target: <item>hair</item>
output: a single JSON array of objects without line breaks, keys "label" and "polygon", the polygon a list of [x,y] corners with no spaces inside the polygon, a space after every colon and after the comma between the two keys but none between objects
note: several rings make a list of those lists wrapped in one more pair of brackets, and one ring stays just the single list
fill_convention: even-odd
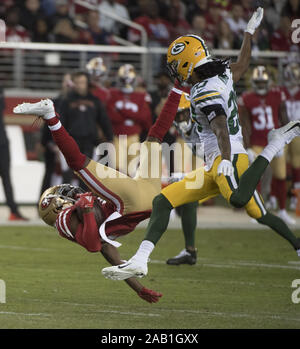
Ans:
[{"label": "hair", "polygon": [[200,80],[204,80],[210,78],[211,78],[217,75],[223,74],[228,67],[229,65],[229,59],[218,59],[214,58],[213,60],[198,67],[194,69],[194,71],[197,75],[197,76]]}]

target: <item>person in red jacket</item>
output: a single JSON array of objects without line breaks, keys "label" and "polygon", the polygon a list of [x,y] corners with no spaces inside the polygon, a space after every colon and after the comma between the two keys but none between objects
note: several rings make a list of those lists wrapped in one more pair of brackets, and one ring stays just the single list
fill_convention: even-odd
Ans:
[{"label": "person in red jacket", "polygon": [[107,78],[108,73],[108,69],[104,62],[103,58],[99,56],[100,57],[95,57],[90,60],[89,61],[86,66],[86,68],[91,80],[92,89],[91,90],[92,94],[100,100],[105,107],[109,97],[109,89],[104,86],[104,83]]},{"label": "person in red jacket", "polygon": [[[115,168],[124,173],[133,176],[136,169],[137,164],[132,163],[137,156],[140,145],[140,134],[151,127],[152,121],[149,103],[150,102],[148,93],[135,91],[136,73],[134,67],[130,64],[125,64],[120,67],[118,71],[117,80],[118,88],[110,88],[110,95],[107,104],[107,112],[112,123],[114,138],[114,144],[116,151],[116,159]],[[133,155],[129,155],[131,148]]]},{"label": "person in red jacket", "polygon": [[[245,147],[248,151],[249,157],[253,159],[257,156],[268,143],[267,136],[271,129],[280,127],[288,122],[286,110],[286,96],[281,88],[276,87],[271,88],[269,74],[264,66],[258,66],[253,70],[252,79],[253,92],[244,92],[240,99],[240,115],[243,127],[243,134]],[[279,208],[278,214],[287,224],[295,224],[295,220],[287,214],[286,207],[287,190],[286,187],[286,162],[284,150],[271,161],[272,175],[271,203],[275,202],[271,208],[276,208],[276,199],[278,200]]]}]

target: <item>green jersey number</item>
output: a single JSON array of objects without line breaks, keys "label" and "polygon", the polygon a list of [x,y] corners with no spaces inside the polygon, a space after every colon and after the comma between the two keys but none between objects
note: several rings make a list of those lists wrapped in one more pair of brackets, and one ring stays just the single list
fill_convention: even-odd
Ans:
[{"label": "green jersey number", "polygon": [[228,123],[229,131],[230,135],[233,135],[237,134],[240,128],[239,125],[238,112],[238,108],[236,99],[236,95],[234,91],[232,90],[230,93],[230,95],[228,101],[228,108],[232,108],[232,110],[229,118],[228,119]]}]

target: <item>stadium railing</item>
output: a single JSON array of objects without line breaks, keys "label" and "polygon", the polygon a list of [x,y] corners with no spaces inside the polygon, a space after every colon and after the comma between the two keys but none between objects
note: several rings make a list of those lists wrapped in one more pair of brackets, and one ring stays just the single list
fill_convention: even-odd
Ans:
[{"label": "stadium railing", "polygon": [[[0,44],[0,81],[2,86],[6,89],[11,89],[39,91],[55,91],[60,90],[61,80],[64,73],[79,69],[84,69],[87,61],[93,57],[101,55],[107,63],[109,70],[109,74],[108,79],[113,82],[118,68],[125,63],[130,63],[134,65],[137,71],[144,80],[147,88],[151,90],[155,87],[154,77],[164,65],[167,49],[160,47],[128,46],[65,44],[31,43],[18,43],[8,42]],[[273,81],[280,81],[282,65],[292,55],[286,52],[268,51],[254,51],[252,56],[251,65],[264,64],[268,66],[273,74]],[[217,57],[227,57],[235,59],[240,52],[237,50],[226,50],[214,49],[211,53]],[[248,73],[238,86],[238,92],[247,87],[251,68]]]}]

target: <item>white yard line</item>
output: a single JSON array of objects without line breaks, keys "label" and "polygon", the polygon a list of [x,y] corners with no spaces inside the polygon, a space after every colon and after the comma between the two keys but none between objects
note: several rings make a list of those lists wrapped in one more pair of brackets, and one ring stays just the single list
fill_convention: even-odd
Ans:
[{"label": "white yard line", "polygon": [[27,247],[11,245],[0,245],[0,249],[5,249],[18,250],[22,250],[36,252],[48,252],[53,251],[53,250],[45,248],[37,248]]},{"label": "white yard line", "polygon": [[52,316],[51,314],[43,313],[26,313],[12,312],[4,311],[0,311],[0,315],[10,315],[27,316],[43,316],[48,317]]},{"label": "white yard line", "polygon": [[[263,268],[287,269],[296,270],[300,270],[300,266],[289,265],[285,265],[268,263],[246,262],[225,262],[221,264],[220,263],[203,263],[199,262],[194,266],[199,267],[203,267],[224,268],[234,268],[249,267],[254,268],[258,267]],[[157,264],[166,264],[166,262],[162,260],[152,260],[151,258],[150,263]]]}]

